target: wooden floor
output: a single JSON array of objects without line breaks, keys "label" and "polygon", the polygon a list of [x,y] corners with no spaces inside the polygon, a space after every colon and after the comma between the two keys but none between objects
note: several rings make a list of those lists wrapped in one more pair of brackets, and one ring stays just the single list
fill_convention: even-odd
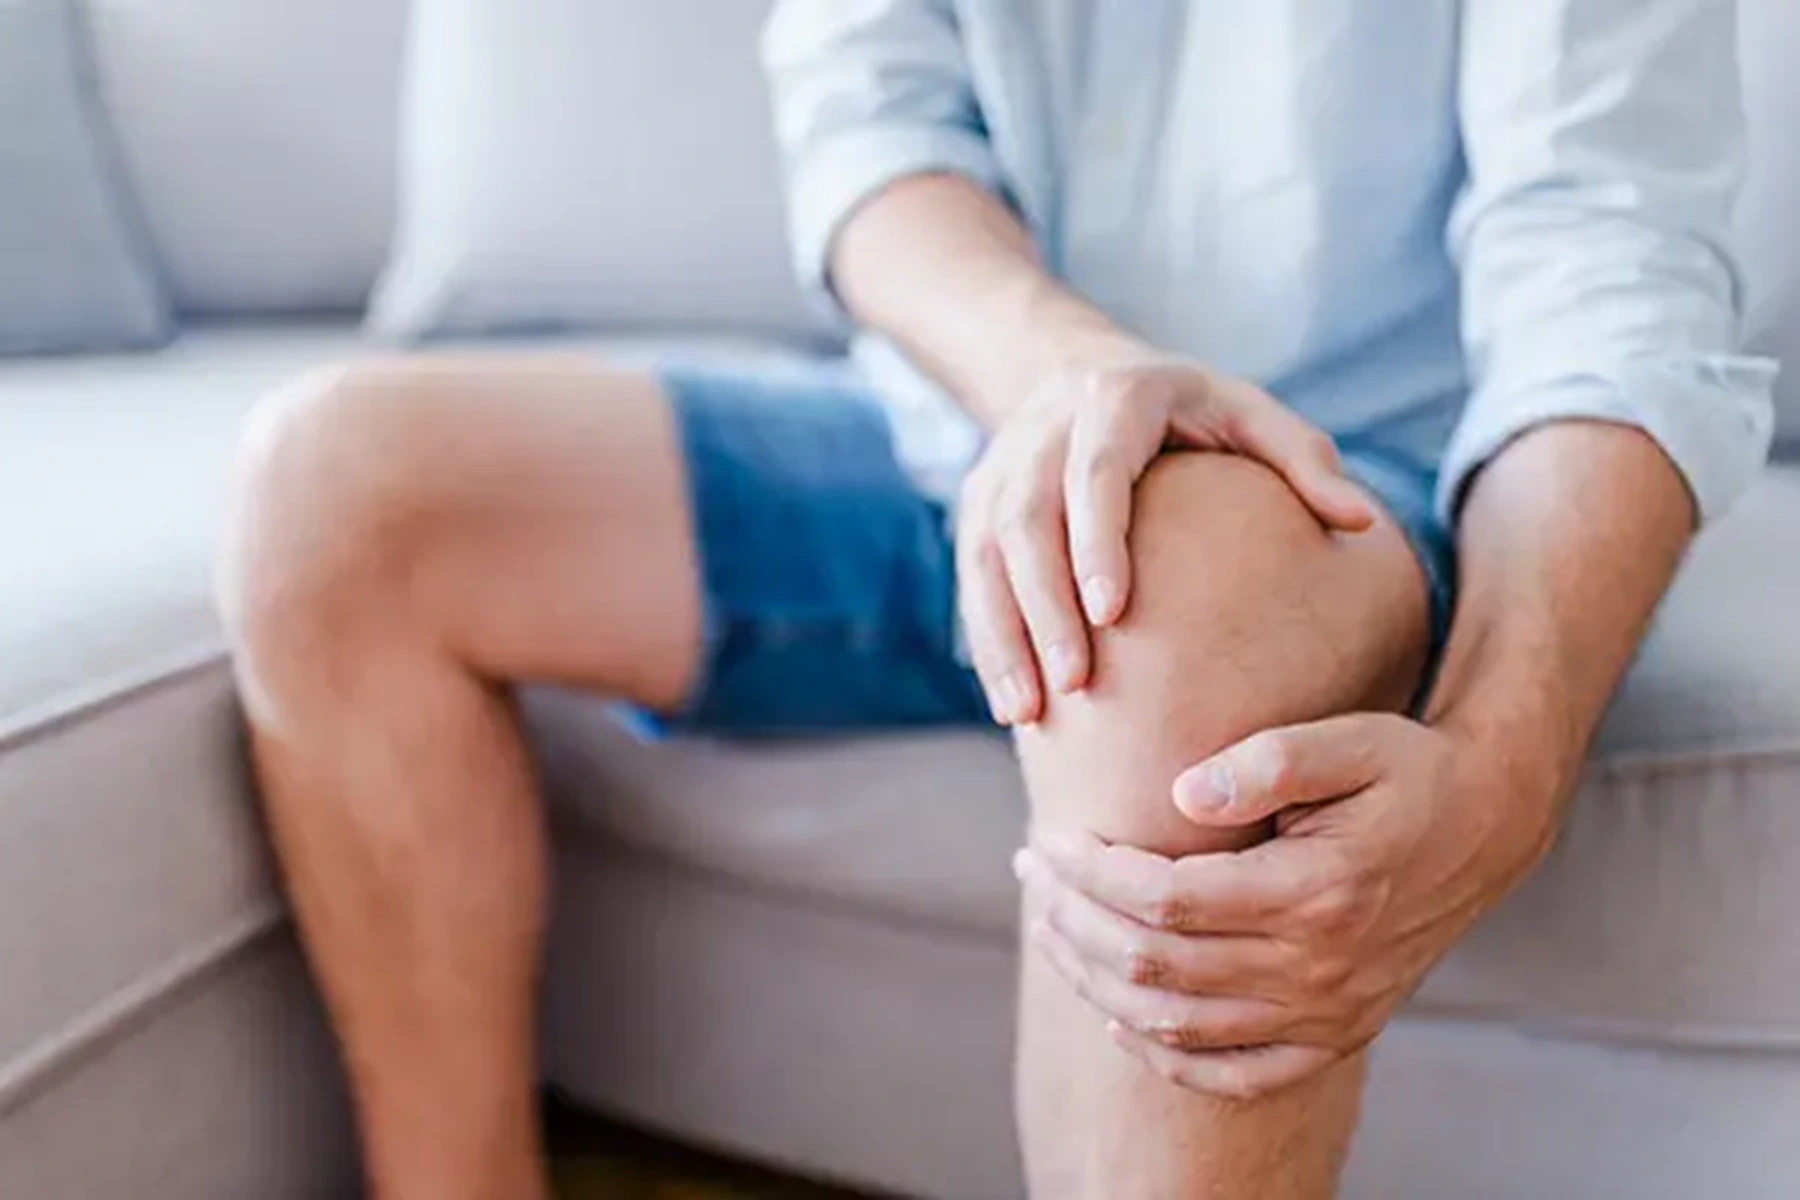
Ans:
[{"label": "wooden floor", "polygon": [[877,1200],[868,1194],[831,1188],[692,1150],[589,1116],[553,1099],[548,1103],[547,1118],[558,1200]]}]

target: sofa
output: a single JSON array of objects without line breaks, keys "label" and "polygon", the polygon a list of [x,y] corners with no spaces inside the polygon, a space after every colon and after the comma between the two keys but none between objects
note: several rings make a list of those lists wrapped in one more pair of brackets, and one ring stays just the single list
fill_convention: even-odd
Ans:
[{"label": "sofa", "polygon": [[[302,371],[393,350],[394,328],[366,332],[364,310],[390,263],[405,206],[404,73],[418,69],[407,0],[81,0],[96,102],[177,328],[158,350],[0,359],[0,1196],[22,1200],[283,1200],[356,1194],[354,1145],[339,1068],[265,848],[209,579],[241,420],[262,395]],[[973,1200],[1021,1195],[1009,1098],[1015,890],[1006,866],[1024,820],[1020,784],[1005,740],[982,733],[899,733],[828,742],[635,741],[596,697],[533,688],[524,704],[556,833],[556,902],[543,1006],[542,1077],[577,1102],[680,1138],[882,1192]],[[1564,836],[1540,871],[1445,960],[1377,1046],[1366,1118],[1344,1188],[1351,1199],[1789,1200],[1800,1188],[1800,465],[1777,462],[1740,508],[1700,539],[1605,724]],[[599,145],[641,146],[644,122],[683,121],[679,162],[622,162],[600,273],[620,285],[589,321],[508,330],[507,346],[558,344],[635,363],[684,356],[788,362],[830,336],[790,312],[774,179],[752,57],[761,0],[592,1],[624,30],[610,50],[620,88],[673,78],[682,96],[571,115]],[[1754,324],[1770,350],[1800,346],[1800,96],[1783,77],[1800,51],[1791,0],[1746,0],[1744,30],[1756,163],[1743,223]],[[686,279],[656,275],[662,261],[728,280],[685,312]],[[1791,389],[1782,436],[1800,434]]]}]

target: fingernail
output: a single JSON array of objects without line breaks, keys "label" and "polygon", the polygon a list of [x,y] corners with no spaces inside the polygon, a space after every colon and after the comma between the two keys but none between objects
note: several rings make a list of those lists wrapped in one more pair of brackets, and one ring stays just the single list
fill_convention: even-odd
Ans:
[{"label": "fingernail", "polygon": [[1339,492],[1347,506],[1355,510],[1363,517],[1372,520],[1376,517],[1375,510],[1362,488],[1351,480],[1345,479],[1339,485]]},{"label": "fingernail", "polygon": [[1010,724],[1022,721],[1027,710],[1028,694],[1021,673],[1014,671],[1002,677],[996,688],[996,716],[1004,723]]},{"label": "fingernail", "polygon": [[1103,623],[1115,617],[1119,591],[1110,579],[1098,576],[1091,576],[1083,582],[1081,589],[1084,608],[1089,621],[1094,624]]},{"label": "fingernail", "polygon": [[1212,802],[1214,806],[1221,809],[1227,808],[1236,800],[1237,786],[1234,773],[1228,763],[1220,759],[1215,759],[1207,764],[1205,772],[1209,788],[1213,794]]},{"label": "fingernail", "polygon": [[1056,643],[1046,651],[1046,663],[1050,677],[1058,691],[1066,692],[1072,689],[1077,681],[1079,668],[1078,655],[1073,647],[1065,643]]},{"label": "fingernail", "polygon": [[1192,812],[1221,812],[1229,808],[1236,798],[1237,787],[1235,777],[1229,765],[1221,759],[1215,759],[1183,775],[1180,780],[1176,802],[1179,807]]},{"label": "fingernail", "polygon": [[1016,879],[1022,882],[1026,879],[1029,868],[1029,851],[1020,848],[1011,858],[1011,868]]}]

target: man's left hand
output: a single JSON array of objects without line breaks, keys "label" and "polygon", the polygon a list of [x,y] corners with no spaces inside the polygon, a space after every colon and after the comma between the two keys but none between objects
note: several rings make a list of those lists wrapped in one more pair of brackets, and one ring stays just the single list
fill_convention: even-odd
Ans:
[{"label": "man's left hand", "polygon": [[1396,715],[1358,714],[1256,734],[1182,774],[1173,787],[1173,801],[1192,821],[1209,826],[1250,826],[1274,817],[1277,835],[1247,850],[1170,859],[1091,837],[1044,833],[1017,857],[1032,943],[1085,998],[1108,1017],[1115,1041],[1169,1078],[1194,1090],[1246,1099],[1291,1086],[1354,1053],[1371,1041],[1451,944],[1538,861],[1554,836],[1555,787],[1509,782],[1510,773],[1463,739]]}]

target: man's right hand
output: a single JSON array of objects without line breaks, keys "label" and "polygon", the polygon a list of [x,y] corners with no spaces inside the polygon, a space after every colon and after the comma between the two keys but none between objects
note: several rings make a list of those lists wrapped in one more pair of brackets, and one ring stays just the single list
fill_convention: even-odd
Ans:
[{"label": "man's right hand", "polygon": [[1236,453],[1261,461],[1279,473],[1327,528],[1354,532],[1370,527],[1376,516],[1369,500],[1345,475],[1331,439],[1261,389],[1121,339],[1120,343],[1059,366],[1034,387],[1001,425],[962,489],[957,540],[959,604],[977,671],[994,714],[1004,725],[1028,724],[1042,715],[1047,688],[1066,693],[1084,686],[1092,663],[1089,630],[1119,621],[1129,602],[1131,582],[1127,540],[1134,485],[1164,449],[1196,449]]}]

